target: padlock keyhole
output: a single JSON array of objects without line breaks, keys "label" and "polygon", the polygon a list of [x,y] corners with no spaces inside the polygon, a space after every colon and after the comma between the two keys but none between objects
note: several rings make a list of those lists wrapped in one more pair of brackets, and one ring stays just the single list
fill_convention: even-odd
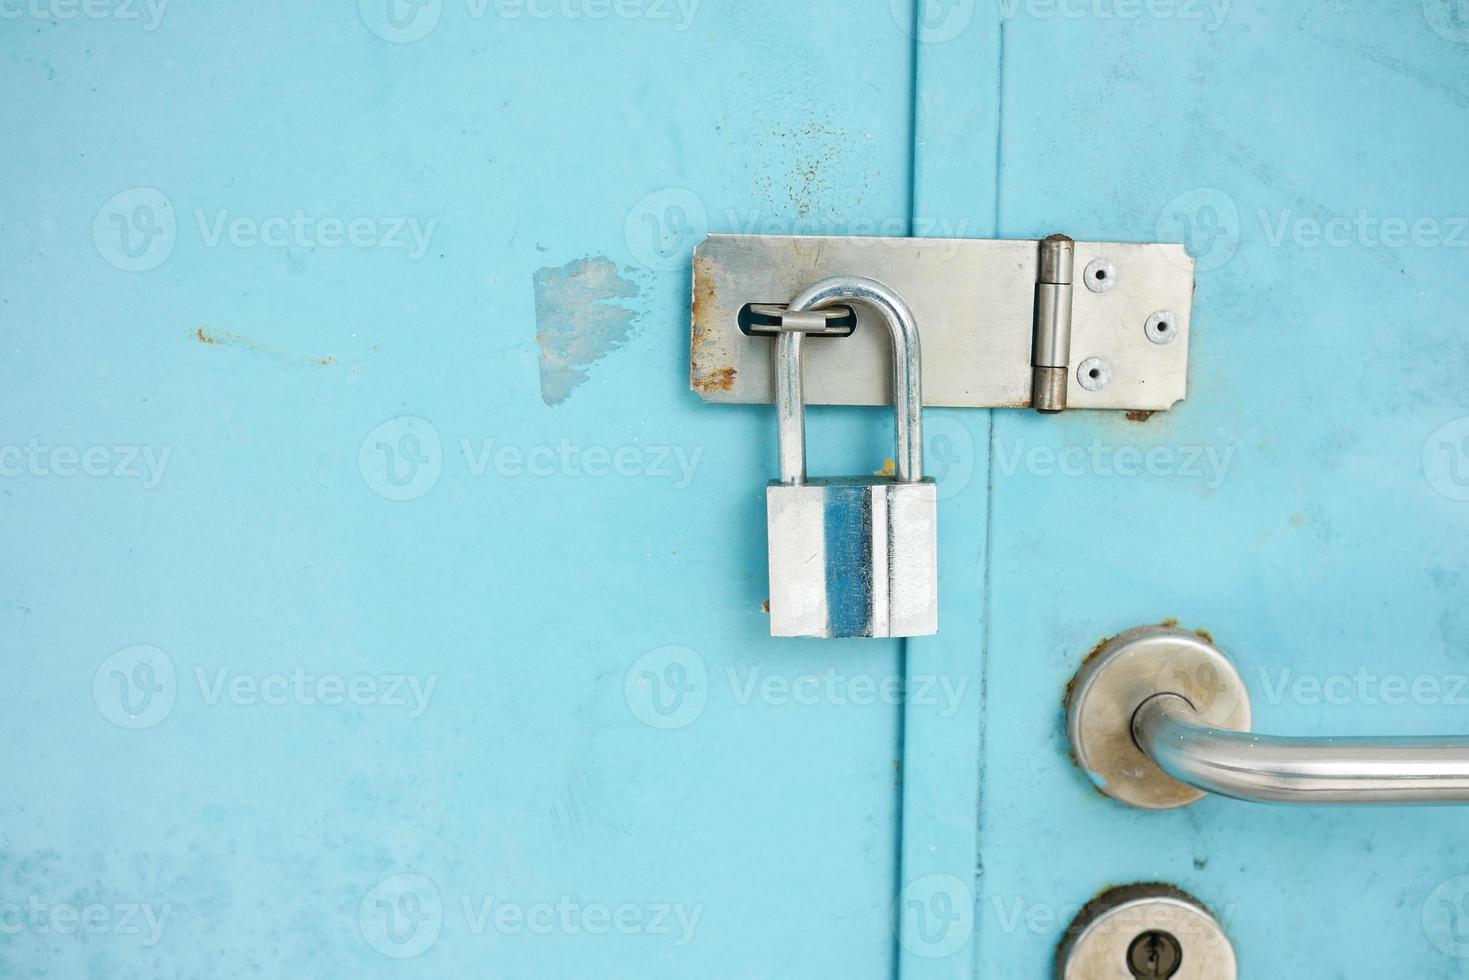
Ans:
[{"label": "padlock keyhole", "polygon": [[1169,980],[1180,971],[1182,963],[1182,948],[1177,939],[1170,934],[1158,931],[1151,931],[1139,935],[1128,949],[1127,964],[1133,976],[1142,980]]}]

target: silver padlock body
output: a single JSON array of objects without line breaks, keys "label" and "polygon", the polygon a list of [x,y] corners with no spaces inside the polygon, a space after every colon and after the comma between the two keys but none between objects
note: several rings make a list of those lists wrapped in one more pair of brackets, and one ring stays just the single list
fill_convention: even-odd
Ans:
[{"label": "silver padlock body", "polygon": [[814,480],[796,486],[772,482],[767,491],[772,636],[838,638],[923,636],[937,633],[937,489],[932,479],[909,483],[876,477]]}]

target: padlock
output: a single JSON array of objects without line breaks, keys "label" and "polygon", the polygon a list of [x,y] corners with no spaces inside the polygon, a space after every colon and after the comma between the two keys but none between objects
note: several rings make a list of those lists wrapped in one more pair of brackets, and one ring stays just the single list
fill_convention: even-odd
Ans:
[{"label": "padlock", "polygon": [[[776,347],[776,401],[779,426],[781,478],[767,489],[771,630],[773,636],[838,638],[923,636],[937,633],[937,489],[934,481],[923,477],[921,350],[916,319],[904,301],[887,286],[873,279],[843,276],[824,280],[802,293],[789,305],[790,323],[779,332]],[[897,421],[896,475],[808,480],[806,475],[802,351],[805,329],[812,329],[813,317],[799,315],[838,303],[860,303],[878,312],[892,335],[894,398]]]}]

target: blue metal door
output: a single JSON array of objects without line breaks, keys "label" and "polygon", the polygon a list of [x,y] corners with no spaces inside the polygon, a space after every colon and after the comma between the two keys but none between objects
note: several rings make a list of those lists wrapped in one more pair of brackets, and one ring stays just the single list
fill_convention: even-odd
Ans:
[{"label": "blue metal door", "polygon": [[[1107,885],[1158,879],[1190,889],[1225,919],[1246,975],[1455,977],[1469,960],[1469,883],[1459,811],[1278,810],[1212,799],[1165,815],[1131,810],[1099,795],[1068,757],[1061,698],[1087,650],[1119,629],[1168,618],[1213,631],[1247,676],[1261,728],[1323,733],[1466,730],[1461,583],[1469,428],[1462,399],[1465,87],[1469,18],[1449,0],[1275,10],[1259,4],[908,0],[871,4],[632,0],[368,0],[231,9],[158,0],[1,1],[5,188],[0,191],[0,482],[5,546],[0,653],[12,679],[0,800],[0,974],[34,976],[1045,977],[1070,915]],[[706,232],[1031,238],[1061,229],[1096,240],[1185,241],[1199,262],[1189,400],[1155,416],[929,411],[928,464],[940,483],[941,635],[909,641],[780,641],[768,637],[763,517],[776,437],[769,409],[709,408],[687,390],[690,251]],[[892,454],[886,413],[813,409],[811,471],[869,472]],[[1081,446],[1080,471],[1054,462]]]},{"label": "blue metal door", "polygon": [[[1102,240],[1186,242],[1198,263],[1188,400],[1152,417],[1075,413],[1054,418],[997,410],[986,422],[964,416],[980,452],[969,504],[989,490],[985,535],[944,513],[943,549],[984,551],[967,583],[983,595],[976,641],[984,664],[975,864],[950,866],[940,905],[974,909],[972,960],[908,956],[906,976],[1047,976],[1062,933],[1081,905],[1116,884],[1161,881],[1181,886],[1211,906],[1232,935],[1243,977],[1463,976],[1469,969],[1469,885],[1463,812],[1450,809],[1276,808],[1212,798],[1182,810],[1149,814],[1104,797],[1070,759],[1063,704],[1068,681],[1098,642],[1129,627],[1171,619],[1208,632],[1231,653],[1252,694],[1257,730],[1315,734],[1462,734],[1469,725],[1462,590],[1465,532],[1464,270],[1469,207],[1456,159],[1467,135],[1464,79],[1469,33],[1461,5],[1433,0],[1384,5],[1016,3],[967,18],[962,5],[931,3],[932,43],[918,45],[916,220],[970,220],[1008,239],[1079,229]],[[955,780],[938,743],[926,754],[909,728],[906,776],[927,765]],[[904,813],[905,860],[932,875],[911,805]],[[969,826],[957,824],[936,843],[967,851]]]}]

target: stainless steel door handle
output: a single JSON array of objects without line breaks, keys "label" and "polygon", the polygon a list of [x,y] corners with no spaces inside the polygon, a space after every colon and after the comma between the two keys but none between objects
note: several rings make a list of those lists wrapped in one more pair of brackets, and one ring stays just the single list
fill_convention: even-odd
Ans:
[{"label": "stainless steel door handle", "polygon": [[1172,778],[1209,792],[1244,800],[1286,803],[1469,803],[1469,739],[1379,738],[1313,738],[1262,736],[1204,725],[1190,702],[1176,694],[1162,694],[1142,704],[1132,722],[1133,737],[1143,753]]},{"label": "stainless steel door handle", "polygon": [[1293,738],[1252,734],[1248,692],[1235,666],[1215,647],[1199,635],[1160,625],[1132,630],[1108,642],[1081,667],[1068,696],[1068,729],[1077,760],[1104,794],[1136,806],[1158,810],[1184,806],[1212,793],[1243,800],[1301,804],[1440,804],[1469,802],[1469,738]]}]

